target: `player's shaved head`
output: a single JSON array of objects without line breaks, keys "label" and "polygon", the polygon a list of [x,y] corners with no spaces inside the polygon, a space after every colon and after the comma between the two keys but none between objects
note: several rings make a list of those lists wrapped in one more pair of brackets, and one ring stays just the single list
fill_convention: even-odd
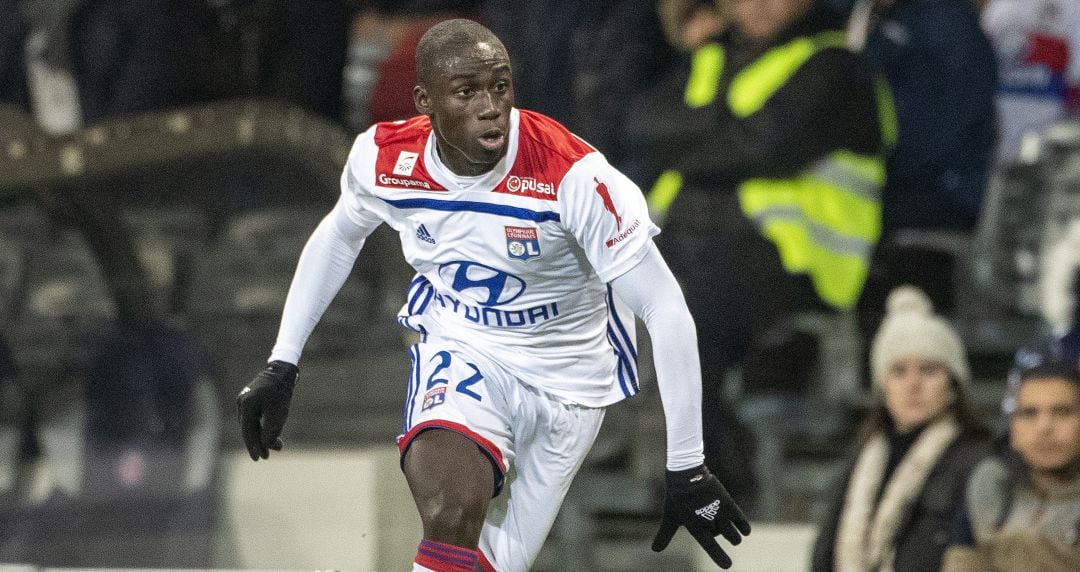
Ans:
[{"label": "player's shaved head", "polygon": [[489,29],[474,21],[466,19],[451,19],[436,24],[426,31],[418,43],[415,56],[418,82],[421,86],[429,86],[435,78],[448,76],[460,61],[470,59],[491,59],[498,56],[508,61],[507,53],[503,44]]}]

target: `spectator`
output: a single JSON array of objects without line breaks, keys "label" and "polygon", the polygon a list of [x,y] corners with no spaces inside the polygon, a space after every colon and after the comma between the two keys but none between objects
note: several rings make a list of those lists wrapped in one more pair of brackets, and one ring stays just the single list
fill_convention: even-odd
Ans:
[{"label": "spectator", "polygon": [[42,398],[50,402],[35,413],[41,416],[31,428],[30,441],[40,444],[41,469],[48,476],[35,482],[33,492],[17,500],[10,527],[0,533],[0,561],[32,563],[47,567],[160,568],[208,568],[212,563],[220,498],[222,472],[217,460],[221,417],[202,354],[189,335],[162,324],[117,324],[98,332],[84,380],[77,384],[55,379]]},{"label": "spectator", "polygon": [[[682,105],[677,97],[682,85],[671,86],[663,82],[670,70],[679,66],[681,55],[662,24],[661,12],[676,14],[675,4],[686,4],[694,0],[621,0],[586,37],[582,33],[579,56],[575,63],[576,99],[578,133],[601,150],[610,161],[641,186],[651,184],[662,169],[653,166],[654,155],[637,141],[625,141],[624,128],[628,121],[633,121],[638,109],[654,104],[653,92],[662,93],[662,105]],[[625,151],[632,146],[641,150],[630,155]],[[670,20],[673,32],[678,29],[673,16]],[[635,100],[644,100],[641,105],[635,104]],[[672,81],[685,81],[680,76]]]},{"label": "spectator", "polygon": [[585,51],[582,45],[593,35],[606,14],[612,14],[622,2],[583,2],[579,0],[499,0],[485,2],[480,15],[483,22],[504,40],[515,68],[524,72],[518,76],[515,87],[517,99],[522,106],[547,115],[563,123],[571,130],[577,130],[577,117],[575,95],[579,62]]},{"label": "spectator", "polygon": [[879,327],[888,293],[901,284],[912,284],[924,289],[940,312],[949,316],[954,310],[953,275],[959,250],[978,222],[993,157],[995,133],[996,65],[992,47],[980,28],[977,9],[970,0],[865,0],[857,4],[849,25],[849,46],[861,47],[886,79],[895,99],[898,127],[898,142],[886,165],[887,181],[882,197],[882,233],[870,265],[870,273],[857,309],[862,340],[868,341]]},{"label": "spectator", "polygon": [[[30,562],[48,566],[160,566],[207,567],[210,563],[218,498],[217,431],[219,420],[209,381],[189,336],[169,326],[114,201],[82,180],[54,187],[29,189],[32,200],[58,226],[77,227],[95,257],[115,307],[115,323],[99,324],[97,316],[79,316],[76,327],[85,329],[96,343],[75,358],[58,349],[53,360],[73,363],[72,374],[44,380],[47,387],[40,398],[29,399],[22,427],[25,456],[36,456],[35,470],[43,475],[26,494],[16,497],[9,525],[0,530],[0,561]],[[97,120],[143,112],[175,104],[181,95],[172,24],[176,4],[166,0],[127,2],[116,0],[0,0],[0,99],[32,112],[39,128],[53,136],[73,132]],[[89,354],[91,366],[82,370]]]},{"label": "spectator", "polygon": [[0,0],[0,80],[0,100],[14,103],[32,111],[43,129],[51,133],[68,132],[100,118],[139,112],[171,105],[176,101],[181,88],[173,50],[175,37],[163,32],[171,29],[172,5],[168,0],[149,0],[141,2],[126,2],[119,0]]},{"label": "spectator", "polygon": [[1050,330],[1049,344],[1061,358],[1076,363],[1080,363],[1080,306],[1077,302],[1080,294],[1080,218],[1073,218],[1061,231],[1059,236],[1045,242],[1041,258],[1041,271],[1039,281],[1041,299],[1040,308],[1042,317]]},{"label": "spectator", "polygon": [[1008,438],[1010,449],[983,461],[972,474],[942,570],[946,572],[1033,570],[1050,572],[1080,570],[1080,371],[1075,363],[1051,359],[1033,362],[1018,372],[1010,392],[1015,406],[1009,414]]},{"label": "spectator", "polygon": [[1075,0],[992,0],[987,4],[981,17],[983,28],[992,41],[998,60],[999,79],[997,106],[1000,124],[999,161],[1004,163],[1015,159],[1020,151],[1022,138],[1025,132],[1038,129],[1069,116],[1080,114],[1080,3]]},{"label": "spectator", "polygon": [[342,74],[345,64],[348,40],[349,11],[341,0],[326,0],[315,2],[292,2],[279,0],[255,3],[253,17],[260,26],[259,46],[254,58],[258,65],[258,89],[254,95],[274,98],[291,103],[335,121],[342,121]]},{"label": "spectator", "polygon": [[969,396],[971,381],[970,369],[962,341],[948,322],[933,313],[929,299],[918,289],[908,286],[897,289],[889,296],[888,313],[871,347],[871,360],[875,390],[881,400],[865,421],[856,460],[843,479],[835,504],[822,525],[813,554],[812,571],[887,570],[921,572],[938,570],[953,517],[958,510],[971,467],[986,453],[984,428],[973,413]]},{"label": "spectator", "polygon": [[977,221],[990,166],[995,138],[994,103],[997,76],[993,49],[980,27],[977,10],[969,0],[877,0],[877,23],[869,29],[864,50],[886,77],[895,99],[899,130],[897,145],[888,162],[888,178],[883,199],[883,240],[899,229],[929,228],[971,231]]},{"label": "spectator", "polygon": [[415,48],[424,31],[439,21],[455,17],[468,17],[478,10],[481,0],[410,0],[396,3],[377,3],[363,8],[353,17],[347,72],[348,80],[344,86],[348,125],[357,132],[362,131],[374,123],[407,119],[417,114],[410,98],[416,77]]},{"label": "spectator", "polygon": [[[661,243],[682,283],[698,327],[703,367],[707,459],[718,474],[730,456],[732,421],[720,396],[721,384],[735,366],[742,365],[743,384],[753,391],[791,396],[806,389],[816,358],[815,340],[793,330],[794,314],[805,309],[850,309],[859,294],[879,227],[880,205],[876,199],[884,180],[884,155],[891,130],[887,99],[880,100],[869,61],[845,49],[839,21],[807,0],[742,0],[731,4],[730,17],[735,29],[720,29],[685,62],[657,83],[666,87],[635,100],[627,116],[625,144],[638,156],[650,154],[671,170],[660,177],[648,199],[654,212],[667,215]],[[726,303],[716,303],[720,292]]]}]

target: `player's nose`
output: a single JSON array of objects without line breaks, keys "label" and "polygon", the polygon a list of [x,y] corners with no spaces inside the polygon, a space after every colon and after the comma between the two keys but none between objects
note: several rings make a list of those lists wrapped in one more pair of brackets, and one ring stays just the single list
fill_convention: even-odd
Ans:
[{"label": "player's nose", "polygon": [[497,96],[489,91],[485,91],[481,97],[481,103],[478,118],[488,120],[498,118],[501,113],[501,111],[497,103]]}]

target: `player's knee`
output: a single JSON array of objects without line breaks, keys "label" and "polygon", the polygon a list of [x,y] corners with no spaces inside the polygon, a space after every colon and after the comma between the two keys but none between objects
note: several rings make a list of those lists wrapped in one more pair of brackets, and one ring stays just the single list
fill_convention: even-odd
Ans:
[{"label": "player's knee", "polygon": [[446,494],[430,500],[420,507],[420,511],[426,538],[461,546],[469,546],[477,542],[486,513],[487,499],[450,494]]}]

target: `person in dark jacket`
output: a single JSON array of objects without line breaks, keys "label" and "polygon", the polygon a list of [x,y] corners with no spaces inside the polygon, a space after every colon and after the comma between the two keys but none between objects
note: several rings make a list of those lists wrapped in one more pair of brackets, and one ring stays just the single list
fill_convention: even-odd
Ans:
[{"label": "person in dark jacket", "polygon": [[958,249],[978,224],[996,145],[997,64],[992,45],[980,27],[978,12],[971,0],[861,0],[871,8],[860,33],[853,24],[851,34],[853,44],[865,41],[864,53],[886,79],[895,99],[898,127],[897,145],[887,162],[887,181],[882,197],[882,233],[858,310],[861,334],[867,342],[880,325],[888,292],[901,284],[912,283],[926,291],[940,311],[949,316],[954,310],[954,277]]},{"label": "person in dark jacket", "polygon": [[[78,120],[65,126],[67,131],[98,119],[152,110],[175,104],[181,97],[184,88],[176,55],[179,49],[177,32],[174,28],[175,4],[168,0],[147,0],[139,2],[125,2],[114,0],[0,0],[0,72],[0,99],[34,111],[40,124],[48,112],[73,113]],[[72,84],[75,94],[73,101],[52,101]]]},{"label": "person in dark jacket", "polygon": [[972,231],[978,218],[996,144],[996,94],[997,70],[994,49],[980,27],[977,8],[968,0],[879,0],[880,17],[867,38],[865,51],[887,80],[895,97],[899,129],[897,145],[888,162],[883,221],[885,237],[904,228],[927,228]]},{"label": "person in dark jacket", "polygon": [[944,557],[943,572],[1035,570],[1050,572],[1080,570],[1080,373],[1075,358],[1067,358],[1058,351],[1044,352],[1040,356],[1035,352],[1017,355],[1020,366],[1010,373],[1009,385],[1007,447],[980,463],[973,473],[967,487],[963,509],[957,516],[950,547]]},{"label": "person in dark jacket", "polygon": [[[732,456],[732,417],[721,397],[721,383],[740,364],[743,386],[754,393],[791,396],[807,389],[817,356],[815,341],[794,330],[795,314],[806,309],[845,309],[852,306],[861,289],[880,224],[879,192],[884,182],[884,156],[892,135],[890,104],[867,59],[844,48],[842,23],[807,0],[742,0],[727,6],[723,19],[731,23],[650,89],[634,98],[624,121],[621,147],[630,156],[652,162],[664,169],[649,195],[650,208],[665,228],[659,240],[684,288],[698,328],[704,383],[706,457],[714,471],[723,473]],[[753,479],[740,467],[744,479]]]},{"label": "person in dark jacket", "polygon": [[903,286],[890,293],[887,315],[873,342],[870,361],[876,390],[881,400],[865,422],[855,461],[838,487],[836,500],[821,526],[813,552],[811,569],[816,572],[886,570],[920,572],[939,570],[952,524],[963,502],[963,493],[972,468],[989,453],[988,432],[973,412],[969,396],[971,376],[965,349],[957,333],[945,320],[934,314],[928,297],[915,287]]}]

